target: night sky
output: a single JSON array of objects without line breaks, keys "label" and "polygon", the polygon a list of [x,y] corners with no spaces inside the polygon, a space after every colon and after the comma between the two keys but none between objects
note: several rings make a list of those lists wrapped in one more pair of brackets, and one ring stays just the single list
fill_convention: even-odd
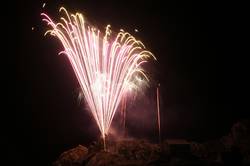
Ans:
[{"label": "night sky", "polygon": [[[50,15],[55,20],[59,19],[58,8],[63,6],[73,13],[77,11],[82,12],[87,19],[92,24],[103,30],[107,24],[111,24],[113,31],[117,31],[121,28],[129,32],[142,41],[149,50],[157,57],[158,61],[146,66],[153,80],[151,86],[142,97],[138,97],[130,106],[130,110],[134,110],[127,118],[132,120],[128,124],[128,132],[131,137],[145,138],[153,141],[157,139],[156,124],[153,110],[146,110],[154,108],[155,90],[155,84],[160,82],[162,123],[163,138],[182,138],[200,141],[217,138],[227,134],[232,124],[243,118],[249,118],[248,110],[232,106],[238,97],[236,93],[240,89],[238,82],[240,77],[235,70],[236,66],[235,58],[239,52],[235,45],[238,41],[234,39],[239,35],[240,21],[234,11],[215,3],[197,3],[174,1],[168,2],[146,1],[111,1],[75,0],[47,2],[45,8],[42,8],[43,1],[20,2],[14,7],[15,22],[10,22],[10,28],[13,32],[10,37],[9,44],[15,44],[14,48],[10,48],[10,57],[8,57],[8,66],[15,66],[13,72],[8,74],[7,79],[9,83],[8,99],[9,105],[5,111],[9,114],[4,126],[7,126],[7,143],[9,156],[18,153],[14,160],[18,163],[35,163],[43,165],[52,162],[64,151],[80,144],[87,145],[99,138],[99,131],[91,115],[86,109],[86,105],[78,100],[79,88],[77,80],[66,56],[59,56],[58,52],[63,49],[60,42],[56,38],[49,36],[42,36],[48,28],[41,20],[40,12],[44,12]],[[145,116],[136,117],[136,109]],[[8,159],[13,162],[13,157]],[[133,31],[138,28],[138,32]]]}]

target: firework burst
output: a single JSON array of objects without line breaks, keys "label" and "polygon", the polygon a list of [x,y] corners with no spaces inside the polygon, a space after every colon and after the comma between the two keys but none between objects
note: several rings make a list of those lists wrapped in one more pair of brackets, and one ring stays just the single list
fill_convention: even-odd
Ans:
[{"label": "firework burst", "polygon": [[72,66],[81,88],[83,94],[93,116],[98,126],[103,137],[107,134],[113,118],[121,100],[127,92],[136,86],[140,86],[140,82],[144,81],[148,81],[148,79],[141,67],[143,63],[147,62],[147,59],[151,57],[155,58],[152,53],[146,50],[142,42],[136,39],[128,33],[121,30],[112,41],[111,34],[110,25],[107,26],[104,35],[101,34],[99,30],[86,24],[83,15],[79,13],[73,14],[68,13],[66,9],[62,7],[59,11],[63,11],[66,17],[61,17],[61,21],[56,23],[46,14],[42,13],[43,19],[49,25],[51,29],[44,34],[50,34],[57,37],[61,42],[64,48],[65,49],[58,54],[65,54],[68,58]]}]

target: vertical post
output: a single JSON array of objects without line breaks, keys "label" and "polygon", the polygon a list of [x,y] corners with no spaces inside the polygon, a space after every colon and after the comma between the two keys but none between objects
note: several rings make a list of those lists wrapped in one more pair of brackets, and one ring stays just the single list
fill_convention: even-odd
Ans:
[{"label": "vertical post", "polygon": [[159,92],[160,84],[158,84],[157,89],[157,114],[158,128],[159,144],[161,144],[161,127],[160,112],[160,103],[159,99],[160,101],[159,96]]}]

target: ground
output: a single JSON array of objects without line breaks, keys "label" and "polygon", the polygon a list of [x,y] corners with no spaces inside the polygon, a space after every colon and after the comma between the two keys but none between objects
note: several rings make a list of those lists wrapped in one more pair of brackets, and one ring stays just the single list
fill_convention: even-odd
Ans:
[{"label": "ground", "polygon": [[250,164],[250,125],[249,120],[243,120],[233,125],[229,134],[221,138],[200,143],[183,140],[165,140],[160,144],[151,143],[146,140],[136,139],[129,139],[115,140],[111,138],[107,138],[107,149],[103,151],[103,141],[101,140],[94,142],[87,148],[79,144],[77,147],[62,153],[58,160],[53,163],[54,166],[69,166],[73,165],[78,166],[82,165],[91,166],[136,166],[145,165],[149,166],[160,165],[167,165],[172,166],[181,165],[185,166],[190,165],[209,165],[213,166],[232,165],[246,165]]}]

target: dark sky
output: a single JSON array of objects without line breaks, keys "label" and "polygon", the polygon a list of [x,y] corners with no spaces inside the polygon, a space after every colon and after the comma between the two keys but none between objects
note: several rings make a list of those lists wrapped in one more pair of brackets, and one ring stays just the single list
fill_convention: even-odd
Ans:
[{"label": "dark sky", "polygon": [[[221,4],[173,1],[169,2],[145,1],[105,1],[101,2],[90,0],[75,0],[59,1],[47,1],[44,10],[42,7],[43,1],[19,2],[15,7],[15,18],[11,25],[16,26],[9,29],[14,30],[11,37],[16,45],[9,59],[10,65],[15,66],[14,73],[8,75],[7,79],[11,81],[8,97],[10,103],[8,108],[7,136],[9,153],[19,153],[16,161],[21,162],[38,163],[45,164],[55,160],[58,155],[65,150],[80,144],[88,145],[89,143],[98,139],[99,132],[84,103],[78,103],[79,86],[66,56],[57,56],[58,52],[62,50],[60,42],[55,38],[43,35],[47,28],[41,20],[40,12],[44,11],[56,19],[59,17],[58,10],[60,6],[64,6],[71,12],[82,11],[89,21],[100,29],[104,28],[107,24],[111,24],[113,30],[117,31],[122,28],[131,33],[141,40],[152,53],[157,57],[158,61],[147,68],[153,76],[154,82],[160,82],[161,88],[162,131],[164,138],[185,138],[195,140],[202,140],[218,138],[228,133],[232,124],[240,119],[249,117],[246,109],[240,109],[233,106],[237,99],[236,92],[241,88],[235,87],[239,77],[236,71],[235,57],[237,57],[236,38],[239,34],[240,19],[233,8],[229,10]],[[155,125],[147,129],[131,121],[128,125],[128,131],[132,137],[143,137],[154,140],[157,135]],[[155,90],[153,84],[144,96],[143,101],[139,98],[131,104],[130,109],[141,110],[146,101],[154,100]],[[129,118],[148,122],[148,126],[155,124],[155,119],[150,120],[151,114],[147,115],[144,107],[145,120],[137,118],[134,111]],[[138,34],[134,32],[135,28],[139,30]],[[152,104],[149,108],[153,108]]]}]

